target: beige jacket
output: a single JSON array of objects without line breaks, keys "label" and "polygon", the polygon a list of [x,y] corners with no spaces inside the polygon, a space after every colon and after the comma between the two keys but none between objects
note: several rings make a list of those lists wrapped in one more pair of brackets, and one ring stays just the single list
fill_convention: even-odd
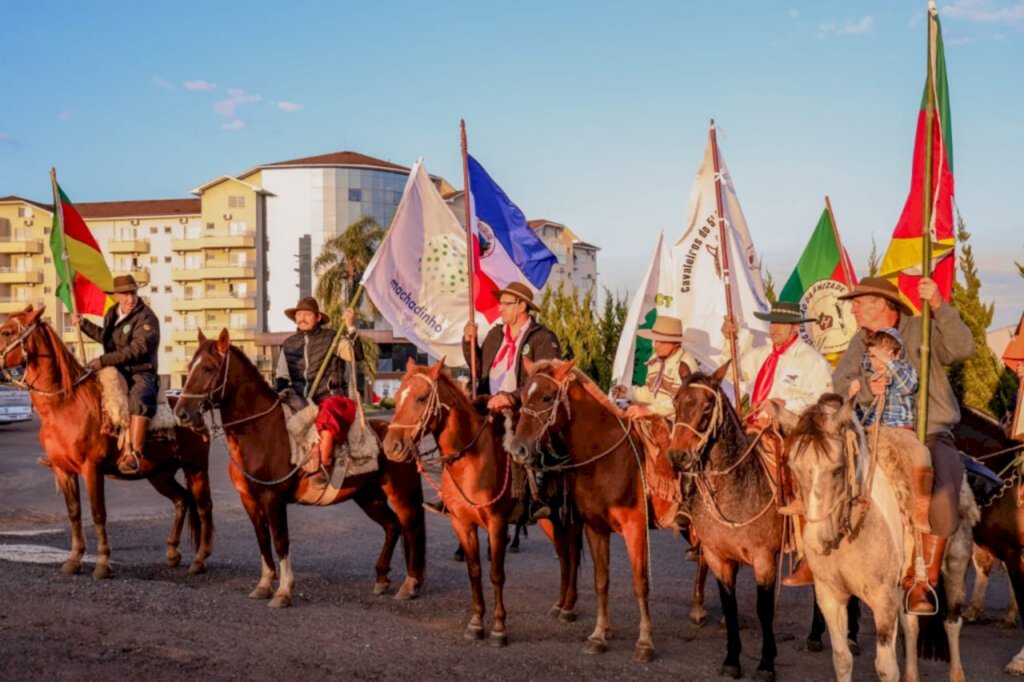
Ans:
[{"label": "beige jacket", "polygon": [[679,372],[679,363],[684,360],[692,372],[697,370],[697,363],[693,356],[682,347],[680,348],[664,360],[655,356],[647,361],[648,373],[645,385],[633,387],[631,399],[634,403],[645,406],[653,412],[669,419],[674,419],[674,406],[673,399],[681,383]]}]

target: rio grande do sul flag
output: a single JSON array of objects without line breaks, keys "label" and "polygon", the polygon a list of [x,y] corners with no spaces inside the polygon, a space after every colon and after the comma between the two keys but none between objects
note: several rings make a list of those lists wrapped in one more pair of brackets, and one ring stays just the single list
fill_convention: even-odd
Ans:
[{"label": "rio grande do sul flag", "polygon": [[857,281],[848,254],[837,238],[837,232],[827,207],[823,212],[794,270],[779,295],[780,301],[799,303],[803,295],[812,284],[821,280],[831,280],[839,282],[851,290]]},{"label": "rio grande do sul flag", "polygon": [[[903,297],[918,311],[921,307],[916,285],[922,275],[923,229],[930,229],[932,241],[932,277],[938,285],[944,299],[949,300],[955,273],[955,238],[952,206],[954,191],[953,158],[949,93],[941,30],[935,5],[929,5],[929,54],[931,79],[927,79],[918,118],[913,155],[911,187],[905,206],[893,233],[893,238],[882,260],[879,275],[897,283]],[[924,226],[925,183],[927,144],[930,137],[932,150],[931,187],[931,224]],[[933,103],[931,129],[927,123],[930,98]]]},{"label": "rio grande do sul flag", "polygon": [[[54,181],[55,204],[50,239],[50,246],[59,281],[56,294],[70,313],[73,309],[71,295],[72,285],[78,313],[102,316],[113,303],[112,299],[104,292],[113,289],[113,277],[97,243],[84,221],[59,185]],[[69,259],[64,260],[65,248]]]},{"label": "rio grande do sul flag", "polygon": [[466,263],[467,255],[465,232],[440,195],[424,169],[422,160],[418,160],[411,170],[403,195],[386,236],[364,273],[362,281],[367,293],[384,318],[393,326],[395,336],[405,337],[422,351],[437,357],[444,357],[447,365],[453,367],[463,365],[461,342],[464,327],[469,317],[469,301]]}]

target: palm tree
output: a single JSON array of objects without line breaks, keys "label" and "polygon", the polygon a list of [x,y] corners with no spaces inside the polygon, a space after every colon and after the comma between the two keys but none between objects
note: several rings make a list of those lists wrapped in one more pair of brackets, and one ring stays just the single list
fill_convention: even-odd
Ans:
[{"label": "palm tree", "polygon": [[[341,233],[325,242],[314,263],[314,271],[317,277],[316,296],[325,313],[332,319],[340,319],[341,312],[351,304],[353,296],[366,268],[385,236],[385,230],[371,217],[365,216],[345,228]],[[375,378],[380,349],[371,339],[363,338],[364,358],[361,369],[371,385]],[[374,309],[371,302],[364,298],[357,308],[357,319],[365,322],[372,319]]]}]

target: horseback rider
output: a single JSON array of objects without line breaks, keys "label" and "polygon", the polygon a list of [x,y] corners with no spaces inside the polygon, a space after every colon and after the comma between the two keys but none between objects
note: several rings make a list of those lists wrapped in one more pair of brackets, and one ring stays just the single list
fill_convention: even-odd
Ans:
[{"label": "horseback rider", "polygon": [[[537,321],[531,313],[540,310],[535,303],[532,289],[523,283],[513,282],[503,289],[491,292],[497,297],[501,324],[491,328],[481,345],[477,344],[478,325],[471,321],[465,326],[462,347],[464,357],[468,365],[471,351],[475,349],[481,371],[477,389],[477,394],[490,395],[487,405],[489,411],[494,413],[517,407],[520,403],[517,393],[526,380],[528,372],[522,359],[527,358],[534,362],[561,358],[560,343],[555,333]],[[550,517],[551,509],[541,500],[533,499],[528,510],[530,520]],[[427,504],[432,511],[439,511],[444,504]]]},{"label": "horseback rider", "polygon": [[353,308],[345,309],[341,319],[349,331],[330,359],[314,395],[308,395],[330,350],[336,331],[326,325],[329,320],[314,297],[303,297],[294,308],[285,309],[285,315],[296,323],[297,332],[284,340],[275,371],[275,389],[287,400],[291,391],[320,406],[315,427],[319,434],[319,449],[313,455],[318,458],[319,465],[310,483],[321,488],[328,483],[335,443],[345,442],[350,428],[356,416],[356,404],[347,396],[346,362],[357,362],[363,360],[363,349],[355,325],[355,312]]},{"label": "horseback rider", "polygon": [[[925,471],[923,467],[915,467],[915,494],[931,498],[929,520],[931,532],[923,535],[922,544],[928,583],[934,588],[937,583],[945,546],[958,524],[959,496],[964,470],[951,430],[960,420],[959,406],[946,375],[945,367],[968,358],[974,351],[973,335],[955,308],[944,301],[937,285],[932,279],[923,276],[917,285],[920,298],[930,304],[933,318],[929,375],[928,416],[926,444],[931,453],[932,471]],[[871,332],[894,327],[902,338],[907,359],[920,375],[922,322],[903,301],[896,286],[884,278],[869,277],[861,280],[851,292],[839,298],[852,300],[853,314],[860,329]],[[855,401],[866,413],[878,397],[885,395],[889,377],[864,366],[865,341],[863,333],[853,337],[837,366],[833,378],[836,392],[847,394],[854,382],[860,382]],[[902,582],[908,598],[907,609],[912,612],[928,611],[934,608],[932,589],[914,580],[912,569]]]},{"label": "horseback rider", "polygon": [[654,354],[646,363],[647,373],[644,385],[630,388],[623,385],[614,386],[610,395],[617,400],[627,400],[631,403],[626,408],[627,418],[636,418],[656,413],[672,422],[675,412],[673,399],[681,384],[680,362],[685,362],[690,372],[696,371],[698,367],[696,360],[682,345],[685,340],[681,320],[675,317],[659,316],[650,329],[637,330],[637,336],[652,341]]},{"label": "horseback rider", "polygon": [[116,303],[104,314],[102,327],[84,318],[78,313],[72,313],[72,322],[84,333],[103,347],[103,354],[88,363],[88,370],[97,371],[104,367],[116,367],[127,383],[130,417],[128,440],[117,462],[117,469],[124,475],[138,475],[143,467],[143,453],[148,425],[156,413],[159,388],[158,367],[158,354],[160,342],[160,331],[158,317],[138,295],[139,286],[131,274],[114,277],[112,290],[105,292],[113,297]]},{"label": "horseback rider", "polygon": [[[832,391],[831,367],[826,359],[814,348],[799,337],[800,324],[814,321],[804,318],[797,303],[776,301],[768,312],[754,311],[755,318],[769,322],[770,344],[751,349],[753,336],[744,329],[740,329],[729,317],[724,321],[722,331],[725,336],[737,333],[740,378],[742,382],[752,386],[750,394],[751,410],[747,417],[748,427],[759,428],[768,422],[772,413],[769,402],[798,414],[817,402],[821,395]],[[782,585],[799,586],[813,584],[813,578],[807,563],[801,559],[792,574],[782,579]],[[780,508],[779,513],[797,515],[797,537],[804,523],[803,510],[798,497],[790,493],[791,503]],[[787,489],[792,490],[792,481],[787,481]]]}]

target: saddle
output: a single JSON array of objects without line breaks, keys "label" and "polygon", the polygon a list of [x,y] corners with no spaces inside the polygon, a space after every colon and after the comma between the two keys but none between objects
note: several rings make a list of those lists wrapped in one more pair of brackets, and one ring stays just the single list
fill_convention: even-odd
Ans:
[{"label": "saddle", "polygon": [[[117,438],[119,449],[123,447],[123,440],[127,438],[128,428],[130,422],[129,395],[127,381],[115,367],[103,367],[96,374],[101,390],[102,422],[101,433]],[[155,440],[172,441],[176,440],[174,430],[179,424],[162,388],[158,394],[156,415],[148,422],[147,433],[147,441]]]},{"label": "saddle", "polygon": [[633,419],[634,433],[638,435],[643,448],[644,461],[643,474],[650,507],[653,512],[652,519],[655,527],[663,529],[673,527],[682,502],[681,473],[677,472],[668,459],[667,455],[670,439],[670,431],[666,420],[656,414]]}]

